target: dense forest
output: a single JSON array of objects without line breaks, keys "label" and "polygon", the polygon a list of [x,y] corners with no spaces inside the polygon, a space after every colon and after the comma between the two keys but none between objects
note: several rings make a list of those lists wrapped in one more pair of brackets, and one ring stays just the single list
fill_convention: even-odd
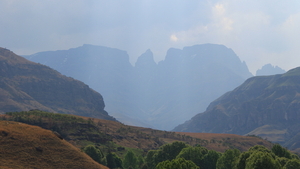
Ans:
[{"label": "dense forest", "polygon": [[174,142],[162,146],[157,150],[152,150],[148,151],[145,157],[138,155],[131,151],[128,151],[122,159],[112,152],[105,154],[99,149],[93,145],[89,145],[84,148],[83,151],[92,157],[96,161],[111,168],[138,169],[205,169],[279,169],[295,169],[300,168],[300,161],[299,156],[290,152],[278,144],[274,145],[271,150],[263,146],[259,145],[252,147],[247,152],[241,152],[236,149],[229,149],[222,153],[206,149],[205,147],[197,146],[192,147],[182,142]]},{"label": "dense forest", "polygon": [[49,129],[56,133],[61,138],[71,142],[73,140],[83,140],[78,147],[84,152],[97,162],[111,168],[136,169],[172,169],[176,168],[181,169],[247,169],[269,169],[293,169],[300,168],[300,161],[299,156],[295,154],[278,144],[274,144],[272,148],[268,148],[262,145],[256,145],[250,148],[246,151],[241,151],[234,148],[228,149],[224,152],[220,152],[206,148],[199,144],[192,145],[179,141],[166,144],[162,144],[156,149],[147,150],[143,149],[137,149],[121,147],[113,143],[111,136],[100,132],[97,128],[92,119],[84,119],[80,117],[70,115],[44,112],[37,110],[26,112],[11,112],[4,115],[0,116],[0,120],[5,120],[16,121],[38,126]]}]

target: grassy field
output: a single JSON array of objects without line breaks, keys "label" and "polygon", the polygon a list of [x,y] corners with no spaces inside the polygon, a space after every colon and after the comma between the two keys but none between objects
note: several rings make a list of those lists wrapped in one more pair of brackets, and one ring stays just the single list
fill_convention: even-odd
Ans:
[{"label": "grassy field", "polygon": [[68,168],[77,169],[87,168],[92,169],[106,169],[108,168],[97,163],[79,149],[75,147],[71,144],[65,140],[58,138],[52,131],[43,129],[37,126],[33,126],[22,123],[9,121],[0,121],[0,168],[16,168],[20,169],[25,168],[31,168],[64,169]]}]

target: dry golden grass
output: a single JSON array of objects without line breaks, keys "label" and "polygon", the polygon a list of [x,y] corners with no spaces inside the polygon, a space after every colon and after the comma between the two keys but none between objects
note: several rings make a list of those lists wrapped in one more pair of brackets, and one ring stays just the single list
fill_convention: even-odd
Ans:
[{"label": "dry golden grass", "polygon": [[0,168],[15,169],[32,168],[41,169],[39,168],[48,169],[65,169],[69,168],[76,169],[82,169],[86,168],[91,169],[107,169],[107,167],[101,165],[92,160],[89,156],[82,152],[66,141],[58,138],[53,132],[49,131],[36,126],[32,126],[25,124],[16,122],[6,121],[0,121]]},{"label": "dry golden grass", "polygon": [[[273,143],[270,142],[257,137],[236,135],[237,134],[228,134],[206,133],[199,133],[177,132],[171,132],[163,131],[140,127],[124,125],[118,122],[111,121],[100,119],[92,119],[95,123],[101,126],[102,131],[114,137],[113,141],[118,144],[125,147],[137,148],[141,148],[145,150],[154,149],[158,148],[159,146],[154,140],[153,138],[159,138],[160,141],[164,143],[171,143],[175,141],[181,141],[191,145],[195,145],[198,144],[212,150],[223,152],[228,149],[236,148],[242,151],[247,151],[251,147],[257,145],[262,145],[268,148],[272,147]],[[127,129],[127,132],[121,140],[119,136],[123,134],[117,132],[121,128]],[[146,134],[152,138],[149,139],[139,136],[142,134],[137,134],[138,132]]]},{"label": "dry golden grass", "polygon": [[208,145],[207,143],[206,148],[211,149],[222,152],[229,148],[236,148],[242,151],[246,151],[251,147],[252,147],[256,145],[262,145],[270,149],[273,145],[274,144],[270,142],[257,137],[249,136],[244,136],[233,134],[229,134],[209,133],[197,133],[179,132],[175,132],[177,133],[189,136],[206,140],[208,140]]}]

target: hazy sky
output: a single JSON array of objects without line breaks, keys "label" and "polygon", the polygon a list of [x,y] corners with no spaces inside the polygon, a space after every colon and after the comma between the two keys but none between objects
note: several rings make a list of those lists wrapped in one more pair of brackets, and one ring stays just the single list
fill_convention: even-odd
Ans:
[{"label": "hazy sky", "polygon": [[276,65],[286,70],[300,66],[300,0],[294,0],[184,0],[76,0],[0,0],[0,47],[8,48],[18,54],[31,54],[42,51],[74,48],[86,44],[90,44],[118,48],[127,51],[133,64],[137,58],[148,49],[152,50],[156,61],[163,60],[167,51],[170,47],[181,48],[192,45],[207,43],[223,44],[234,50],[241,60],[246,62],[252,74],[263,65],[269,63]]}]

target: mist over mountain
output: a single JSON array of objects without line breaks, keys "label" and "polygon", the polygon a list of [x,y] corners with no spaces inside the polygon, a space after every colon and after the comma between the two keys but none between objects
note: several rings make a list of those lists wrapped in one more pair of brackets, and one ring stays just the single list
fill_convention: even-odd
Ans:
[{"label": "mist over mountain", "polygon": [[85,84],[72,78],[61,75],[60,73],[46,66],[29,61],[26,59],[15,54],[7,49],[0,48],[0,92],[0,113],[19,111],[24,111],[32,109],[38,109],[51,112],[80,115],[83,116],[94,117],[111,120],[115,120],[113,117],[109,116],[104,109],[105,105],[102,96],[98,93],[90,88]]},{"label": "mist over mountain", "polygon": [[32,61],[41,63],[51,67],[66,75],[82,81],[103,95],[107,111],[119,120],[127,124],[143,126],[166,130],[169,130],[189,119],[196,114],[205,110],[209,103],[226,92],[232,90],[253,75],[249,71],[245,62],[241,62],[237,55],[230,49],[222,45],[207,44],[186,47],[182,49],[171,48],[167,52],[165,59],[156,64],[153,58],[153,53],[149,50],[142,54],[137,60],[134,67],[130,64],[129,57],[126,52],[118,49],[89,45],[84,45],[80,47],[66,50],[42,52],[27,56],[24,56]]},{"label": "mist over mountain", "polygon": [[211,103],[203,113],[199,113],[190,120],[178,126],[174,129],[175,131],[196,132],[221,133],[229,133],[243,135],[258,135],[271,141],[280,143],[291,150],[300,148],[299,137],[300,139],[300,125],[299,127],[300,109],[300,69],[299,67],[282,74],[267,76],[258,76],[250,78],[234,90],[223,95]]},{"label": "mist over mountain", "polygon": [[260,70],[259,68],[256,72],[256,76],[270,75],[281,74],[285,73],[286,71],[277,66],[274,66],[270,64],[268,64],[264,65]]}]

